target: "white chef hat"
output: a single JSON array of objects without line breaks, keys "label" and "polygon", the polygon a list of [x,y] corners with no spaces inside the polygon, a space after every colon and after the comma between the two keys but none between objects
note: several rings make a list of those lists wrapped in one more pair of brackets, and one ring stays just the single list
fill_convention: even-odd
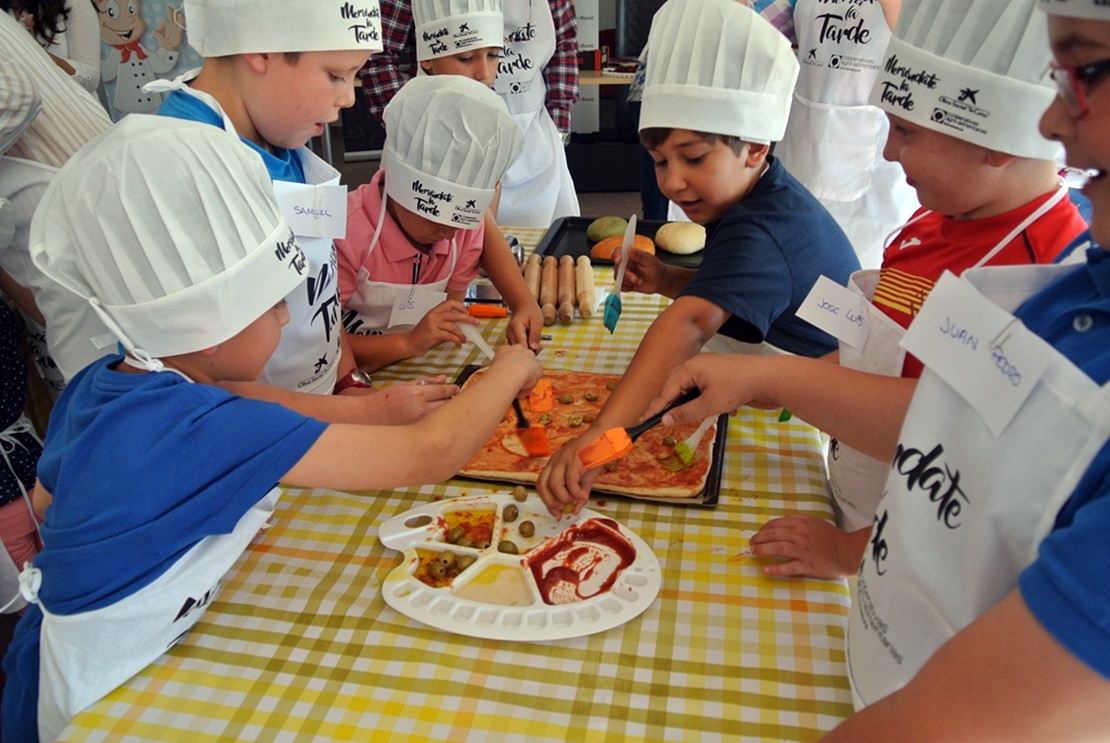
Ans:
[{"label": "white chef hat", "polygon": [[504,27],[501,0],[412,0],[412,12],[415,29],[417,61],[423,61],[489,47],[502,47],[504,43]]},{"label": "white chef hat", "polygon": [[648,59],[639,128],[679,128],[698,132],[734,136],[746,141],[766,144],[783,138],[799,66],[787,38],[748,7],[732,0],[669,0],[655,13],[647,43]]},{"label": "white chef hat", "polygon": [[523,135],[499,96],[480,82],[459,75],[415,76],[405,84],[384,109],[384,118],[387,134],[382,156],[386,196],[402,206],[437,223],[464,229],[476,229],[493,198],[495,186],[523,148]]},{"label": "white chef hat", "polygon": [[36,86],[31,76],[24,67],[12,59],[0,55],[0,63],[5,69],[5,85],[0,86],[0,155],[6,152],[21,136],[41,110],[41,100]]},{"label": "white chef hat", "polygon": [[305,259],[276,203],[270,176],[258,155],[218,127],[166,117],[132,114],[91,141],[66,163],[46,189],[30,225],[30,251],[33,262],[48,277],[85,299],[123,344],[138,359],[151,359],[199,351],[229,340],[271,308],[305,279]]},{"label": "white chef hat", "polygon": [[1038,127],[1040,116],[1053,100],[1056,93],[1047,76],[1050,56],[1045,15],[1033,12],[1036,0],[904,0],[895,32],[887,48],[886,57],[873,86],[870,101],[887,112],[921,126],[991,149],[1023,157],[1055,160],[1061,147],[1041,137]]},{"label": "white chef hat", "polygon": [[1039,0],[1038,7],[1051,15],[1057,15],[1098,20],[1110,20],[1110,5],[1103,0]]},{"label": "white chef hat", "polygon": [[378,0],[184,0],[183,8],[186,20],[188,43],[204,58],[249,53],[301,52],[363,50],[373,53],[382,51],[381,13]]}]

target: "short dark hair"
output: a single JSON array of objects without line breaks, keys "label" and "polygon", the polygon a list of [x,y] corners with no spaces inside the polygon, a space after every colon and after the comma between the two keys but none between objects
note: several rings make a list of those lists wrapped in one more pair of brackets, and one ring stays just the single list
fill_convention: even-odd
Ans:
[{"label": "short dark hair", "polygon": [[[641,143],[648,149],[653,149],[662,145],[675,129],[672,128],[656,127],[641,130],[639,134]],[[737,155],[742,155],[744,146],[749,143],[739,137],[703,132],[693,132],[698,136],[704,139],[707,143],[712,144],[723,141]]]},{"label": "short dark hair", "polygon": [[290,65],[294,65],[298,62],[302,52],[284,52],[283,54],[286,62]]}]

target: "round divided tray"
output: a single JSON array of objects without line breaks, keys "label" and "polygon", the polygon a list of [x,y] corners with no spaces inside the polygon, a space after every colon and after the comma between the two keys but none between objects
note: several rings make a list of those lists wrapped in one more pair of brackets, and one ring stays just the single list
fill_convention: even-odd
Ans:
[{"label": "round divided tray", "polygon": [[[554,520],[534,492],[520,502],[508,491],[444,500],[414,508],[383,523],[378,537],[385,546],[402,552],[405,560],[385,578],[383,596],[392,608],[429,626],[472,637],[532,641],[572,638],[607,630],[638,616],[654,601],[662,584],[659,563],[649,546],[638,536],[605,515],[586,509],[573,519]],[[516,554],[499,550],[502,541],[512,541]],[[525,522],[532,523],[532,532],[520,529]]]}]

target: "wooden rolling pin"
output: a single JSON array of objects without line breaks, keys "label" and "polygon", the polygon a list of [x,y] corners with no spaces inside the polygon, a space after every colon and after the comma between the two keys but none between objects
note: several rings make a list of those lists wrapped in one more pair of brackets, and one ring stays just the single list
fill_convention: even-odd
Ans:
[{"label": "wooden rolling pin", "polygon": [[588,256],[583,255],[578,258],[575,268],[576,280],[576,298],[579,315],[584,319],[589,319],[592,315],[596,301],[592,266]]},{"label": "wooden rolling pin", "polygon": [[557,308],[558,318],[561,323],[568,324],[574,319],[575,311],[575,262],[573,256],[565,255],[559,260],[558,269],[558,304]]},{"label": "wooden rolling pin", "polygon": [[529,291],[538,304],[540,296],[541,274],[541,258],[538,254],[532,253],[527,258],[524,265],[524,280]]},{"label": "wooden rolling pin", "polygon": [[544,325],[551,325],[555,322],[556,312],[558,273],[558,260],[553,256],[546,256],[543,260],[541,268],[541,279],[539,295],[539,300],[543,317]]}]

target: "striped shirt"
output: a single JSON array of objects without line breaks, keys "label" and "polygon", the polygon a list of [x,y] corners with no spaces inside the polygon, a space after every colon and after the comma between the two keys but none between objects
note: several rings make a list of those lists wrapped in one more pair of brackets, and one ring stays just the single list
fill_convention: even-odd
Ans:
[{"label": "striped shirt", "polygon": [[[416,69],[415,29],[410,2],[406,0],[380,0],[384,51],[373,55],[359,73],[364,99],[371,114],[381,122],[383,109]],[[549,0],[556,36],[556,51],[542,73],[547,88],[545,106],[559,131],[568,133],[571,129],[571,111],[578,97],[577,28],[573,4],[570,0]]]},{"label": "striped shirt", "polygon": [[41,102],[40,113],[6,154],[54,167],[60,167],[82,146],[111,125],[111,119],[98,100],[57,66],[26,29],[7,13],[0,14],[0,101],[7,103],[12,92],[25,88],[28,77],[33,82]]}]

